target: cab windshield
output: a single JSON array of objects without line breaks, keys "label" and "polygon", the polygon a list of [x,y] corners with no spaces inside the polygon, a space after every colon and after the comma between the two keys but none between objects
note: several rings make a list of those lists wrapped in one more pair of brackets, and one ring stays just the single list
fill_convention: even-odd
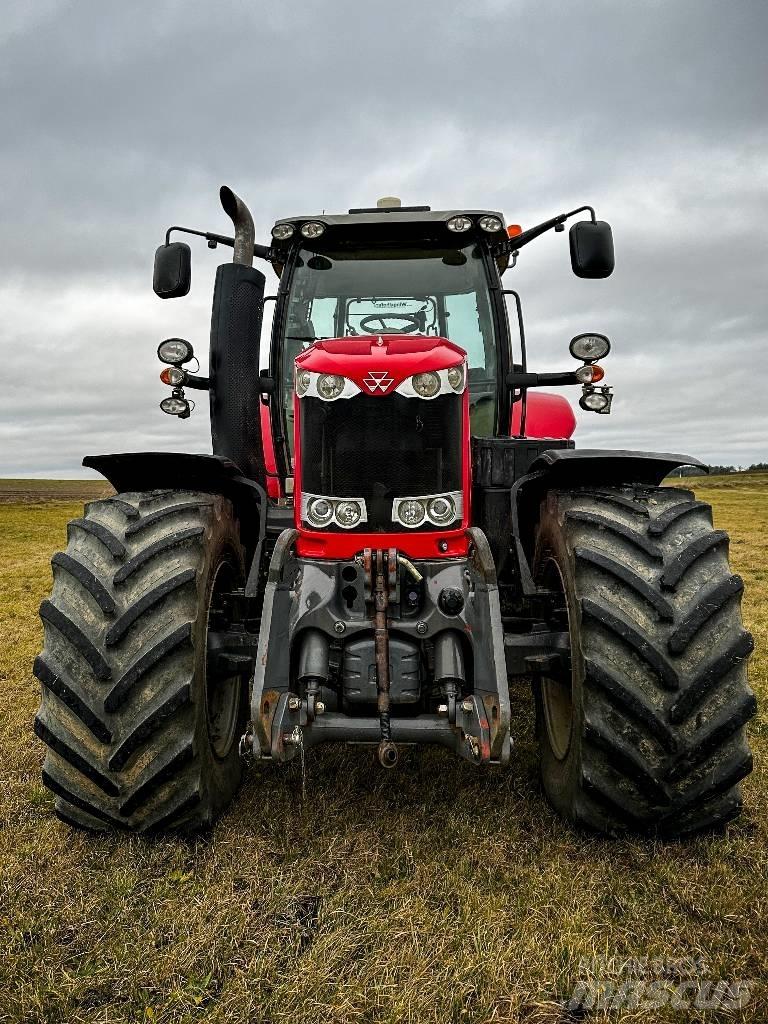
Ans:
[{"label": "cab windshield", "polygon": [[291,278],[284,332],[281,374],[290,448],[293,444],[292,417],[293,364],[295,357],[317,339],[400,333],[447,337],[466,351],[468,357],[472,432],[479,435],[493,435],[497,369],[497,356],[486,273],[480,247],[475,243],[462,247],[416,247],[326,250],[321,253],[304,248],[299,252]]}]

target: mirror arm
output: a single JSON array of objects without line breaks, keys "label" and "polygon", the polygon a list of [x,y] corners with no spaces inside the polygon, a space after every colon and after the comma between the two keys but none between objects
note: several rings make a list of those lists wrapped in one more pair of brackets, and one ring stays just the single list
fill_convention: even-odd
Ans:
[{"label": "mirror arm", "polygon": [[501,247],[502,252],[510,253],[519,249],[544,233],[552,229],[563,230],[562,225],[568,219],[582,212],[589,212],[593,223],[597,220],[593,207],[584,205],[567,213],[558,215],[506,240]]},{"label": "mirror arm", "polygon": [[[214,233],[201,231],[180,226],[174,225],[167,230],[165,244],[169,245],[171,233],[175,231],[189,234],[204,238],[208,241],[209,247],[214,249],[219,244],[234,247],[234,238]],[[272,262],[279,262],[284,261],[285,257],[280,258],[270,247],[255,243],[253,247],[254,256]]]},{"label": "mirror arm", "polygon": [[575,385],[580,383],[576,377],[575,371],[553,372],[536,373],[523,371],[522,367],[516,364],[507,376],[507,385],[514,388],[521,388],[554,386]]}]

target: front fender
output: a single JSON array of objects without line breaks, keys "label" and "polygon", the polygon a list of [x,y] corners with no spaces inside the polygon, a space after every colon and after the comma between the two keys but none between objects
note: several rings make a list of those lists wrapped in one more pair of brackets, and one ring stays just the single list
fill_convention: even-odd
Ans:
[{"label": "front fender", "polygon": [[156,452],[138,452],[85,456],[83,466],[94,469],[108,480],[118,493],[162,489],[201,491],[221,495],[231,500],[240,523],[242,541],[248,553],[252,554],[262,532],[266,514],[267,500],[263,488],[254,481],[244,477],[238,467],[225,457],[200,454]]},{"label": "front fender", "polygon": [[512,549],[522,593],[526,596],[535,596],[537,589],[532,577],[531,562],[541,500],[546,492],[553,489],[592,486],[619,486],[626,485],[657,486],[675,469],[684,466],[693,466],[708,472],[708,467],[699,460],[685,455],[627,450],[595,449],[552,449],[544,452],[532,463],[530,472],[516,481],[511,489]]}]

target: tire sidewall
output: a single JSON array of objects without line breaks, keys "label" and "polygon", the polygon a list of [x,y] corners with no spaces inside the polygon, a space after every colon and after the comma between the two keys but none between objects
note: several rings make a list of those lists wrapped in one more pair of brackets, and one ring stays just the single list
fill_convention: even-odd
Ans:
[{"label": "tire sidewall", "polygon": [[575,586],[574,558],[567,545],[561,519],[563,514],[555,494],[551,494],[543,501],[540,527],[537,535],[534,562],[534,578],[540,582],[549,561],[554,561],[560,573],[567,605],[572,666],[571,679],[571,698],[573,715],[569,747],[564,759],[559,759],[553,751],[545,718],[543,697],[540,684],[534,685],[537,731],[540,747],[540,766],[542,785],[549,800],[557,811],[571,821],[577,820],[582,776],[582,750],[584,726],[584,666],[580,640],[580,605]]},{"label": "tire sidewall", "polygon": [[218,499],[214,506],[214,518],[203,567],[198,584],[199,588],[198,614],[194,628],[195,661],[192,698],[195,709],[194,746],[199,765],[201,795],[208,819],[211,823],[230,801],[239,784],[242,773],[242,762],[239,754],[238,741],[245,720],[247,707],[245,682],[241,679],[237,717],[232,742],[225,757],[221,758],[216,755],[211,742],[208,723],[207,672],[207,641],[209,610],[218,572],[227,563],[235,573],[239,585],[245,578],[244,555],[237,524],[230,503]]}]

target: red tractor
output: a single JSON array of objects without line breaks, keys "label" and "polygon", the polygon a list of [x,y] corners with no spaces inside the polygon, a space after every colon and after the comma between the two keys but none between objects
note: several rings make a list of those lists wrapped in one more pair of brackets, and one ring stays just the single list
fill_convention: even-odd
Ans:
[{"label": "red tractor", "polygon": [[[509,684],[522,676],[534,686],[544,792],[566,820],[609,833],[631,829],[673,836],[726,822],[741,809],[740,782],[752,767],[744,729],[756,706],[745,675],[752,642],[739,616],[742,580],[729,572],[726,534],[713,528],[709,507],[662,480],[677,467],[701,464],[685,455],[573,448],[574,415],[564,398],[535,391],[546,385],[576,386],[582,408],[607,415],[612,398],[601,363],[611,345],[601,333],[581,333],[570,342],[579,368],[543,374],[528,370],[520,299],[501,282],[529,241],[580,213],[569,232],[572,268],[580,278],[606,278],[614,269],[611,229],[587,206],[523,231],[492,211],[433,211],[387,199],[374,208],[277,220],[269,246],[256,244],[251,214],[231,189],[221,189],[222,204],[234,223],[234,237],[190,231],[235,252],[216,272],[208,377],[189,370],[193,346],[178,337],[160,343],[161,378],[172,390],[160,407],[183,420],[192,411],[188,391],[209,391],[213,455],[146,453],[91,456],[83,460],[113,484],[116,496],[93,502],[69,526],[67,551],[53,556],[54,592],[41,606],[46,641],[33,669],[43,688],[35,730],[47,747],[43,776],[61,817],[75,826],[139,831],[206,827],[224,810],[238,788],[243,757],[285,764],[325,741],[371,744],[383,768],[393,768],[403,745],[439,744],[478,767],[506,768],[521,725]],[[185,295],[190,288],[190,247],[170,238],[156,251],[154,289],[162,299]],[[258,369],[264,304],[275,301],[268,369]],[[253,256],[270,263],[280,280],[277,295],[269,297]]]}]

